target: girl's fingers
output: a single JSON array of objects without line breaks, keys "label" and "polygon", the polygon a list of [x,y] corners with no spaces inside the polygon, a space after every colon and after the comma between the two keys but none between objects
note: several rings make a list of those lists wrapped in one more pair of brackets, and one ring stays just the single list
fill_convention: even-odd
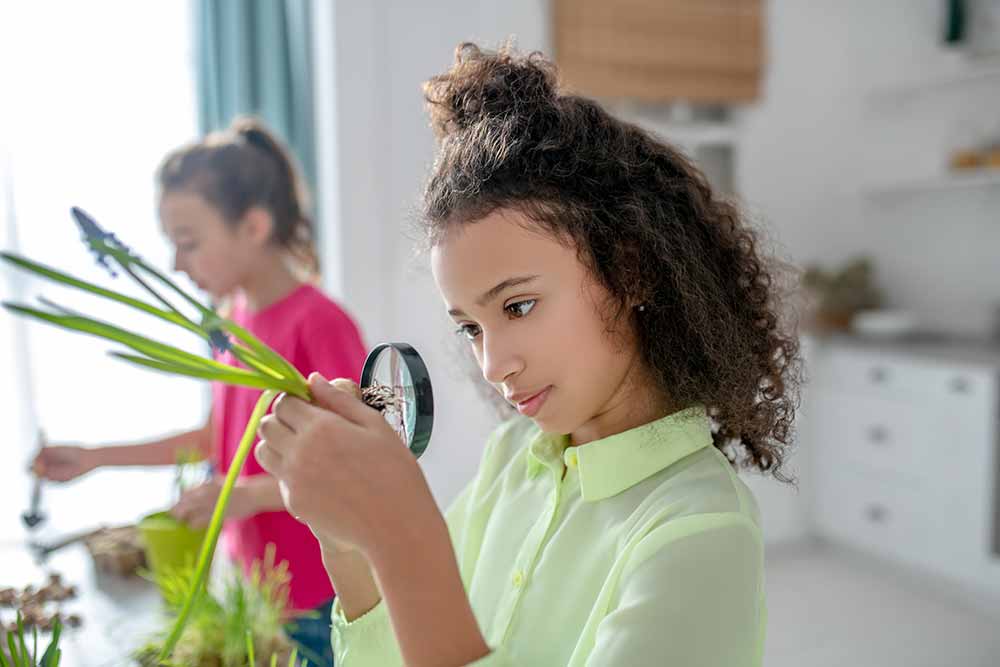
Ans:
[{"label": "girl's fingers", "polygon": [[[328,382],[319,374],[312,374],[309,379],[309,387],[317,406],[333,412],[356,425],[367,425],[383,419],[378,412],[362,402],[353,391],[349,392],[339,388]],[[338,382],[339,387],[344,385]]]},{"label": "girl's fingers", "polygon": [[254,452],[255,458],[264,470],[276,477],[280,477],[279,473],[281,469],[282,456],[272,448],[269,441],[265,440],[261,440],[256,446]]},{"label": "girl's fingers", "polygon": [[351,394],[360,401],[363,397],[360,387],[352,380],[344,378],[338,378],[329,382],[335,389]]},{"label": "girl's fingers", "polygon": [[267,415],[262,419],[257,431],[257,435],[260,440],[269,442],[273,448],[281,452],[285,450],[290,444],[295,432],[275,415]]},{"label": "girl's fingers", "polygon": [[307,422],[316,416],[316,407],[296,397],[283,394],[274,403],[271,413],[287,426],[290,430],[297,432],[302,430]]},{"label": "girl's fingers", "polygon": [[189,511],[187,507],[180,502],[171,509],[170,513],[173,517],[179,521],[186,521],[187,516],[189,515]]}]

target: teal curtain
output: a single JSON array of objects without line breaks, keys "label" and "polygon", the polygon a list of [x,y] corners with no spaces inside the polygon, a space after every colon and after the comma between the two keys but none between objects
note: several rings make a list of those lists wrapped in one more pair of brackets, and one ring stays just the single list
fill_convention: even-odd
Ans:
[{"label": "teal curtain", "polygon": [[237,114],[253,114],[263,119],[290,147],[300,164],[311,191],[316,193],[310,23],[309,0],[196,0],[195,15],[197,22],[197,68],[200,130],[208,132],[226,127]]}]

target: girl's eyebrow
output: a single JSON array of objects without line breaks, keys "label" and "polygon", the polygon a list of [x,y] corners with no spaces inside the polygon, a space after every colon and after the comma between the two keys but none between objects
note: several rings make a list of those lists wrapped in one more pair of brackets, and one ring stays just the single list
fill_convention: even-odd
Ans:
[{"label": "girl's eyebrow", "polygon": [[[484,307],[501,293],[507,289],[533,281],[539,278],[539,275],[531,275],[529,276],[521,276],[508,278],[499,283],[484,293],[476,302],[477,306]],[[452,316],[462,316],[466,315],[461,309],[451,309],[447,312]]]}]

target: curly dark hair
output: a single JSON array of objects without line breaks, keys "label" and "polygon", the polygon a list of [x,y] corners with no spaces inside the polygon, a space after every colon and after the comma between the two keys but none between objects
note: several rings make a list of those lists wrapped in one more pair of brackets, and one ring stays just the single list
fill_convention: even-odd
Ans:
[{"label": "curly dark hair", "polygon": [[425,191],[423,221],[429,244],[436,244],[451,225],[473,223],[502,208],[517,210],[555,238],[572,240],[583,263],[615,299],[618,318],[631,311],[643,359],[666,396],[679,406],[704,404],[712,417],[714,443],[738,467],[756,468],[788,483],[780,468],[791,439],[801,379],[798,339],[785,329],[778,303],[778,265],[762,257],[760,237],[733,203],[714,194],[702,172],[681,152],[636,126],[614,118],[595,101],[559,90],[556,67],[539,53],[521,54],[507,44],[494,53],[465,42],[457,47],[454,66],[423,84],[431,121],[440,149]]}]

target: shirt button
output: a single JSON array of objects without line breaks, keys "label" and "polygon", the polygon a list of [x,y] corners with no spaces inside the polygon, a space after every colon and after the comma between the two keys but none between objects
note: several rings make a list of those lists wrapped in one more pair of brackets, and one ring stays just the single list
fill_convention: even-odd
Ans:
[{"label": "shirt button", "polygon": [[568,467],[573,468],[578,468],[578,459],[577,452],[571,450],[567,455],[567,463]]},{"label": "shirt button", "polygon": [[516,570],[513,574],[512,579],[512,583],[515,588],[519,588],[523,585],[524,581],[524,574],[523,570]]}]

